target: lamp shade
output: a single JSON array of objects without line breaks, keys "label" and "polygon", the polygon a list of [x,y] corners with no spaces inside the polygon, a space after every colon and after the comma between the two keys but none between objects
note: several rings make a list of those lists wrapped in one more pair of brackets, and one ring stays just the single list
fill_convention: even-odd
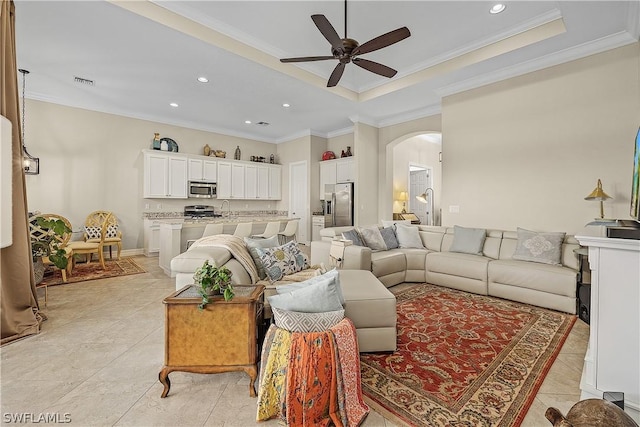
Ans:
[{"label": "lamp shade", "polygon": [[602,188],[602,184],[600,179],[598,179],[596,188],[587,196],[586,195],[585,200],[603,201],[608,199],[612,198],[604,192]]}]

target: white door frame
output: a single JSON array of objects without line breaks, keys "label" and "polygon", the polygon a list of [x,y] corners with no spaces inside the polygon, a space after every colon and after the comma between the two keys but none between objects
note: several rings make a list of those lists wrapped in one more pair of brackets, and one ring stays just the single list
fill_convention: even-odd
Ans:
[{"label": "white door frame", "polygon": [[[309,172],[307,160],[289,163],[289,217],[295,217],[300,218],[297,234],[297,242],[309,245],[310,227],[310,222],[309,207],[310,203],[309,196]],[[293,206],[294,194],[294,186],[295,188],[295,199],[301,200],[300,206]],[[299,178],[294,178],[294,168],[301,168]],[[305,182],[300,182],[301,178]]]}]

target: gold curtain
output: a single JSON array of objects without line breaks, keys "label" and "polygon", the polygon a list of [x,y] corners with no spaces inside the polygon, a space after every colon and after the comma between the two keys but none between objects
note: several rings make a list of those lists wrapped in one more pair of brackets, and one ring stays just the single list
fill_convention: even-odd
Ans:
[{"label": "gold curtain", "polygon": [[1,345],[25,336],[39,333],[41,321],[47,318],[39,312],[32,266],[27,211],[25,177],[22,165],[22,148],[20,126],[15,37],[15,6],[13,0],[1,0],[0,19],[0,115],[5,116],[12,124],[12,140],[8,143],[12,143],[12,219],[13,245],[0,249],[0,313]]}]

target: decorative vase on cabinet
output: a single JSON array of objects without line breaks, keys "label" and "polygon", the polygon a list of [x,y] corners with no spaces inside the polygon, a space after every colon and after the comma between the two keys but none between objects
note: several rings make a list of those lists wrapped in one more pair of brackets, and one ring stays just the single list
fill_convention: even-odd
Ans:
[{"label": "decorative vase on cabinet", "polygon": [[235,150],[234,156],[234,160],[240,160],[241,158],[241,151],[238,145],[237,148]]}]

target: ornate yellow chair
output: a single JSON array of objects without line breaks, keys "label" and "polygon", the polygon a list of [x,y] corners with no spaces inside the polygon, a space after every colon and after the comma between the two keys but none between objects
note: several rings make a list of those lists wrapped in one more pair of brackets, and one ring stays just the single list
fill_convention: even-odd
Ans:
[{"label": "ornate yellow chair", "polygon": [[[109,251],[110,259],[112,259],[112,246],[117,246],[117,259],[120,259],[122,244],[122,233],[119,228],[116,216],[112,212],[106,211],[94,211],[88,215],[85,221],[85,241],[89,243],[96,243],[102,240],[103,246],[109,246]],[[98,236],[97,231],[102,229],[103,225],[105,228],[103,236]]]}]

